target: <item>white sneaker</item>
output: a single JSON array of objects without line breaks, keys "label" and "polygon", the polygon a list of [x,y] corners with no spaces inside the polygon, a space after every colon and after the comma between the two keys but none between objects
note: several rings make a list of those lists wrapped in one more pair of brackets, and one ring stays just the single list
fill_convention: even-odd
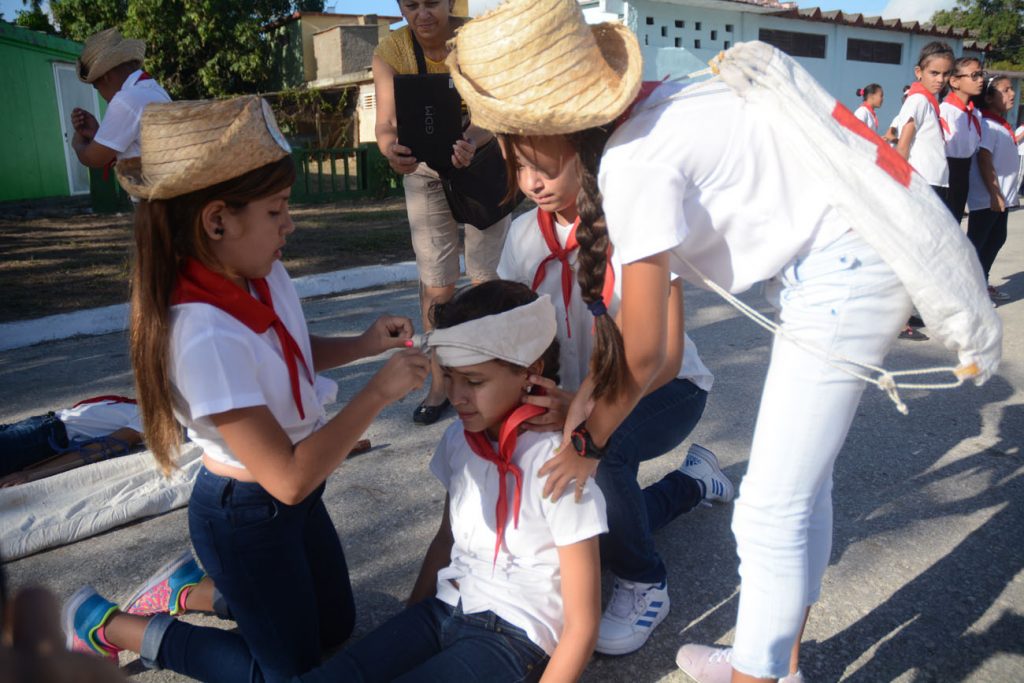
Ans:
[{"label": "white sneaker", "polygon": [[[695,644],[682,645],[677,652],[676,659],[677,666],[692,679],[698,683],[730,683],[733,669],[731,663],[732,648],[721,648]],[[779,679],[779,683],[804,683],[803,673],[799,670]]]},{"label": "white sneaker", "polygon": [[684,462],[678,469],[684,474],[703,483],[705,490],[705,501],[728,503],[732,501],[734,496],[734,490],[733,485],[720,468],[717,458],[710,450],[697,444],[691,444]]},{"label": "white sneaker", "polygon": [[635,651],[642,647],[653,631],[664,619],[670,611],[670,603],[666,581],[656,584],[637,583],[621,580],[616,577],[610,602],[601,619],[596,647],[597,652],[609,655],[624,655]]}]

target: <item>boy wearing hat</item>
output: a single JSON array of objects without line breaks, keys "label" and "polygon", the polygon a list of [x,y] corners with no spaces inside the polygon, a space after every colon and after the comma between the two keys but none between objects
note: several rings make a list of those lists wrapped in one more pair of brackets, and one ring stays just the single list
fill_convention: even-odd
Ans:
[{"label": "boy wearing hat", "polygon": [[140,118],[145,107],[152,102],[168,102],[172,99],[163,88],[141,68],[145,53],[145,43],[140,40],[125,39],[116,28],[110,28],[93,35],[86,40],[83,51],[78,61],[78,75],[81,81],[92,84],[109,104],[102,125],[91,113],[79,108],[72,110],[72,125],[76,131],[71,144],[82,164],[94,168],[106,167],[121,159],[140,156],[139,139]]}]

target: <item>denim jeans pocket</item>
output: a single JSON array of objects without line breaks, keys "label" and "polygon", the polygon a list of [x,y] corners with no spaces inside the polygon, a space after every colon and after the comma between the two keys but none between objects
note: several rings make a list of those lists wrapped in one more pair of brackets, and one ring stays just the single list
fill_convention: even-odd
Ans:
[{"label": "denim jeans pocket", "polygon": [[238,503],[232,503],[230,507],[230,521],[232,528],[237,530],[250,529],[269,523],[277,517],[279,513],[278,503],[268,495],[265,500],[249,500]]}]

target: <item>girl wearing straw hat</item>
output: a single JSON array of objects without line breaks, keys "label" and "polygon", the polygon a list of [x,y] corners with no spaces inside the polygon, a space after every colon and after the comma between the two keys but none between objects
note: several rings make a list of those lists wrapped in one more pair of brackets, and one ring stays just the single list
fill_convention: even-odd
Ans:
[{"label": "girl wearing straw hat", "polygon": [[[547,494],[559,497],[568,485],[585,486],[614,433],[666,369],[671,272],[707,285],[741,307],[732,295],[768,278],[778,277],[781,326],[745,311],[781,337],[774,345],[750,457],[734,515],[742,581],[735,648],[725,653],[701,646],[684,646],[676,661],[699,681],[797,680],[798,643],[808,608],[817,598],[831,547],[831,469],[857,408],[866,378],[854,370],[861,365],[884,373],[875,381],[899,401],[895,378],[877,367],[910,310],[905,281],[923,315],[961,356],[956,378],[987,379],[999,363],[1002,328],[985,299],[980,273],[946,207],[896,154],[787,56],[762,43],[736,45],[716,63],[721,77],[687,87],[669,82],[658,87],[613,129],[640,89],[641,55],[635,36],[618,24],[587,25],[576,0],[509,0],[460,29],[448,60],[453,79],[477,123],[505,137],[505,148],[555,154],[562,140],[574,149],[580,169],[578,281],[594,319],[596,341],[589,374],[570,406],[563,449],[541,469]],[[617,327],[602,303],[609,240],[622,262],[622,298]]]},{"label": "girl wearing straw hat", "polygon": [[[384,316],[358,338],[311,337],[295,289],[279,260],[288,235],[295,229],[287,210],[295,169],[289,150],[268,106],[261,98],[247,97],[217,102],[181,102],[149,106],[142,117],[142,157],[116,167],[123,186],[142,200],[135,214],[136,253],[132,281],[131,355],[148,444],[163,470],[170,470],[183,425],[194,442],[204,446],[203,463],[188,504],[191,541],[208,576],[204,578],[189,554],[171,563],[124,612],[87,586],[65,606],[65,629],[72,649],[90,651],[115,659],[122,648],[137,651],[145,663],[206,681],[249,681],[254,672],[270,680],[287,679],[318,665],[323,648],[336,646],[349,637],[354,623],[354,604],[343,550],[321,497],[326,481],[381,409],[423,383],[429,367],[425,356],[416,349],[401,349],[335,417],[327,420],[322,404],[337,386],[314,373],[406,345],[413,331],[409,319]],[[211,610],[238,623],[238,633],[196,627],[173,619],[184,610]]]}]

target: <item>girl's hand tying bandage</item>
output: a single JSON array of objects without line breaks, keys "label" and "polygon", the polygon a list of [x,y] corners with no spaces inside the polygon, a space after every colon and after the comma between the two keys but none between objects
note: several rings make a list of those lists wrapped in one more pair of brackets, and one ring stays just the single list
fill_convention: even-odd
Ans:
[{"label": "girl's hand tying bandage", "polygon": [[407,347],[406,341],[412,338],[414,331],[412,321],[408,318],[401,316],[380,316],[361,336],[367,356],[377,355],[391,349]]},{"label": "girl's hand tying bandage", "polygon": [[544,394],[528,395],[523,399],[523,403],[540,406],[547,409],[547,412],[525,422],[522,428],[526,430],[542,432],[549,431],[562,431],[566,421],[566,415],[574,395],[558,387],[554,381],[540,375],[530,375],[528,381],[537,387],[543,387]]}]

